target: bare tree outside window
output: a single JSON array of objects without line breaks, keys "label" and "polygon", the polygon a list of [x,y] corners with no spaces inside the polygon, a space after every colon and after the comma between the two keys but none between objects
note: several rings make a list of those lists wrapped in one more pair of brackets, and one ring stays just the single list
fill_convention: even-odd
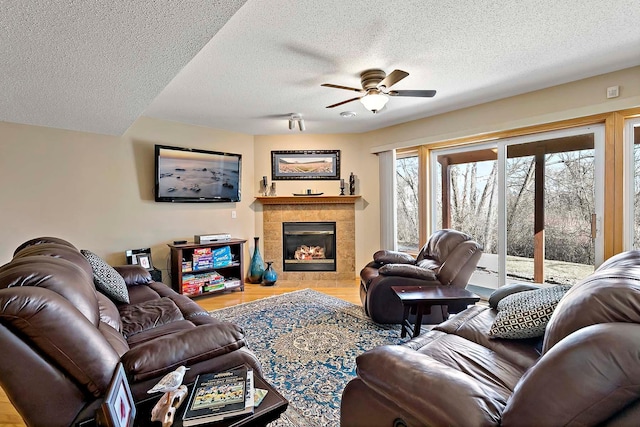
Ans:
[{"label": "bare tree outside window", "polygon": [[396,161],[397,201],[397,237],[398,251],[417,252],[419,248],[419,220],[418,216],[419,212],[418,197],[418,155],[414,156],[398,158]]},{"label": "bare tree outside window", "polygon": [[[594,154],[592,149],[552,153],[544,156],[545,266],[550,265],[544,279],[552,283],[574,282],[585,275],[582,271],[593,270],[595,259],[595,248],[590,232],[591,215],[595,211]],[[464,232],[470,235],[483,246],[485,254],[497,254],[497,215],[498,201],[497,160],[449,164],[450,186],[450,227]],[[535,196],[535,181],[536,157],[532,155],[511,156],[508,151],[506,166],[506,190],[505,199],[507,210],[505,219],[507,232],[507,275],[515,279],[533,280]],[[575,274],[568,272],[566,276],[554,272],[552,267],[556,261],[564,263],[563,267],[569,272],[569,264],[577,265]],[[439,182],[434,200],[438,207],[437,215],[441,225],[441,205],[442,189]],[[636,179],[636,191],[640,196],[640,179]],[[636,209],[636,216],[640,217],[640,209]],[[640,149],[636,153],[640,160]]]}]

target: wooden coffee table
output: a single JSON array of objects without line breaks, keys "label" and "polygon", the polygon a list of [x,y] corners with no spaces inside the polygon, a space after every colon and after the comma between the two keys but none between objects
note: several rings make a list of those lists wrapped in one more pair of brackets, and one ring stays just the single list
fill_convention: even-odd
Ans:
[{"label": "wooden coffee table", "polygon": [[[455,306],[474,304],[480,300],[479,296],[462,288],[417,286],[392,286],[391,288],[400,299],[403,305],[403,317],[401,333],[402,338],[406,337],[408,331],[412,331],[412,337],[416,337],[420,334],[422,319],[424,312],[429,313],[433,305],[445,305],[449,307],[455,303]],[[416,314],[415,326],[411,325],[409,318],[409,314]]]}]

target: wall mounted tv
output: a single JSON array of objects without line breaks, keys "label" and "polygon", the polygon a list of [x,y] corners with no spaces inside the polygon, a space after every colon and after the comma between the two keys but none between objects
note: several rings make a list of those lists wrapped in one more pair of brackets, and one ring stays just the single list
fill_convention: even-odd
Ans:
[{"label": "wall mounted tv", "polygon": [[155,201],[160,202],[235,202],[240,201],[241,191],[241,155],[212,151],[159,145],[155,145]]}]

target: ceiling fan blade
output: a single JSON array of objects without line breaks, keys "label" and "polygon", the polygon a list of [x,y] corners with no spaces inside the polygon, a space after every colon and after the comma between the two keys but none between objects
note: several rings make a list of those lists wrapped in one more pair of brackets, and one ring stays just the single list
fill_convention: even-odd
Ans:
[{"label": "ceiling fan blade", "polygon": [[342,89],[359,92],[361,93],[366,92],[361,88],[359,89],[355,88],[337,85],[331,84],[322,84],[321,86],[325,87],[329,87],[333,88]]},{"label": "ceiling fan blade", "polygon": [[388,96],[397,96],[418,97],[431,97],[435,96],[436,92],[435,90],[401,90],[397,91],[392,91],[388,92]]},{"label": "ceiling fan blade", "polygon": [[383,86],[389,88],[395,84],[409,75],[410,74],[406,72],[401,70],[396,69],[384,78],[378,85],[378,87]]},{"label": "ceiling fan blade", "polygon": [[327,108],[332,108],[351,102],[359,99],[362,97],[357,97],[337,103],[326,107]]}]

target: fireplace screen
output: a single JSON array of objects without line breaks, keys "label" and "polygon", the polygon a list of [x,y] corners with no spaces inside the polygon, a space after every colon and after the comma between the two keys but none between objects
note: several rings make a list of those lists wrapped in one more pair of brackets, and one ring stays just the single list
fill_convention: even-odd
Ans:
[{"label": "fireplace screen", "polygon": [[335,258],[336,248],[336,222],[283,222],[283,271],[336,271],[336,262]]}]

